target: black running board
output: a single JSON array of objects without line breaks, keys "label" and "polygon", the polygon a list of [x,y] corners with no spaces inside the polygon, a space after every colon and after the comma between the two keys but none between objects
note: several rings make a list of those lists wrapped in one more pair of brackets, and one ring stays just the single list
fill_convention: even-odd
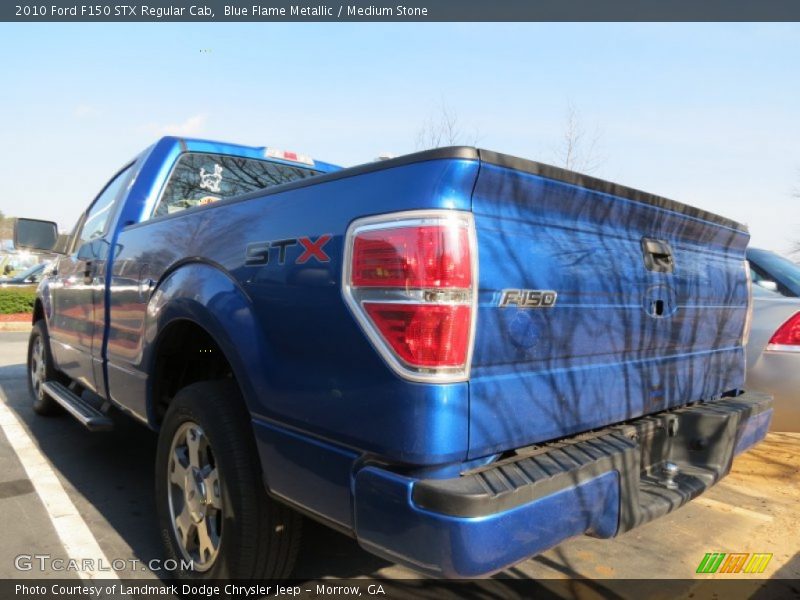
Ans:
[{"label": "black running board", "polygon": [[113,429],[113,422],[108,416],[87,402],[60,383],[56,381],[47,381],[42,384],[45,393],[64,408],[64,409],[84,426],[91,431],[108,431]]}]

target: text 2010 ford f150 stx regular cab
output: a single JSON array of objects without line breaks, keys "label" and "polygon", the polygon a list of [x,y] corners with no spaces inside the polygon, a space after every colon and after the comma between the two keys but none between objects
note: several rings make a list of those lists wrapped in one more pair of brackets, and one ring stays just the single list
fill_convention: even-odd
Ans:
[{"label": "text 2010 ford f150 stx regular cab", "polygon": [[38,413],[64,408],[91,429],[108,429],[113,407],[159,431],[155,484],[158,516],[168,555],[194,564],[179,576],[240,579],[287,576],[297,553],[303,514],[353,536],[366,550],[429,574],[462,577],[490,574],[580,533],[609,538],[673,510],[701,493],[729,471],[733,457],[764,437],[771,415],[770,398],[742,391],[750,289],[745,257],[749,233],[738,223],[683,204],[550,166],[468,147],[439,149],[343,170],[290,152],[164,137],[116,174],[83,214],[68,240],[58,239],[52,222],[18,220],[17,246],[50,250],[59,245],[62,255],[38,288],[28,358],[30,387]]}]

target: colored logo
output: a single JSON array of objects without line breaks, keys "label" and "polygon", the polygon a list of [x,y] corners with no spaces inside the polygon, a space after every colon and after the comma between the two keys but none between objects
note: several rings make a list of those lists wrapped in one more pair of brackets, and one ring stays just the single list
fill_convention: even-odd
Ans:
[{"label": "colored logo", "polygon": [[747,573],[752,574],[763,573],[770,561],[773,555],[772,553],[706,553],[697,568],[696,573],[710,574],[717,573]]}]

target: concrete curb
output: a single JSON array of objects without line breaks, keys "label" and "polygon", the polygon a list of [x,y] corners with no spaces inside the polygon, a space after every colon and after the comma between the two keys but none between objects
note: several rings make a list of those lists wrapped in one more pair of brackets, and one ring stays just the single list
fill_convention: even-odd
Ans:
[{"label": "concrete curb", "polygon": [[0,332],[28,332],[31,330],[32,326],[31,322],[26,321],[24,322],[0,322]]}]

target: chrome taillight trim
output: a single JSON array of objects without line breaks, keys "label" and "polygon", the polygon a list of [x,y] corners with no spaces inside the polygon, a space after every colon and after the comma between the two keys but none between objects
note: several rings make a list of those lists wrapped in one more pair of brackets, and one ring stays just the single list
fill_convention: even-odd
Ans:
[{"label": "chrome taillight trim", "polygon": [[[473,215],[469,212],[456,210],[432,210],[406,211],[365,217],[352,222],[345,233],[342,278],[342,294],[346,304],[363,331],[384,361],[397,375],[409,381],[432,383],[451,383],[467,381],[470,375],[477,321],[478,287],[478,261],[477,238]],[[362,232],[372,230],[384,230],[422,225],[444,225],[466,227],[470,253],[471,279],[471,288],[398,288],[354,287],[351,282],[353,253],[355,237]],[[372,322],[363,306],[364,302],[451,305],[471,305],[471,318],[465,365],[458,367],[423,368],[410,365],[396,355]]]}]

